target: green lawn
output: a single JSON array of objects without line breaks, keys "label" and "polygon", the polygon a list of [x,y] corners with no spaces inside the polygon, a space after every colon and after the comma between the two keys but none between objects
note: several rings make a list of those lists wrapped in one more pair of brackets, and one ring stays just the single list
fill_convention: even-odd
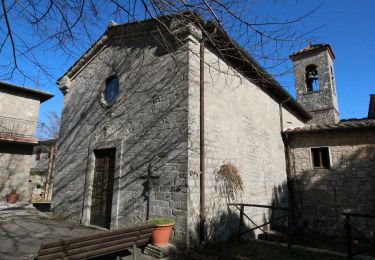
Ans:
[{"label": "green lawn", "polygon": [[[332,251],[340,252],[345,253],[347,252],[347,242],[345,238],[338,239],[338,238],[326,236],[321,236],[323,235],[317,236],[317,235],[308,239],[303,237],[293,236],[293,243],[299,245],[315,248],[326,249]],[[360,252],[366,249],[371,248],[371,245],[367,243],[367,244],[362,241],[352,240],[356,242],[352,246],[354,253]],[[375,248],[371,250],[360,254],[363,254],[361,255],[375,256]]]},{"label": "green lawn", "polygon": [[237,241],[233,240],[233,241],[220,242],[207,244],[207,245],[192,249],[185,254],[184,259],[192,259],[201,260],[205,259],[209,260],[224,259],[259,260],[257,259],[268,260],[274,259],[277,260],[307,260],[311,259],[322,260],[326,260],[346,259],[341,257],[318,253],[309,252],[301,249],[292,249],[290,252],[287,248],[276,245],[267,244],[255,241],[245,240]]}]

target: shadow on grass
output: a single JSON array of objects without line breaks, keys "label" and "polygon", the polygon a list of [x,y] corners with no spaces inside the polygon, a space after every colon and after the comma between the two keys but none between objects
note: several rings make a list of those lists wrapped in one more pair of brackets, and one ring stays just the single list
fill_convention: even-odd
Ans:
[{"label": "shadow on grass", "polygon": [[306,260],[311,259],[328,260],[345,259],[342,257],[320,253],[311,252],[300,249],[293,249],[289,251],[287,248],[275,245],[249,240],[231,240],[225,242],[209,243],[186,252],[177,258],[180,259],[219,259],[253,259],[258,260],[256,259],[269,260],[267,259],[287,260],[302,259]]}]

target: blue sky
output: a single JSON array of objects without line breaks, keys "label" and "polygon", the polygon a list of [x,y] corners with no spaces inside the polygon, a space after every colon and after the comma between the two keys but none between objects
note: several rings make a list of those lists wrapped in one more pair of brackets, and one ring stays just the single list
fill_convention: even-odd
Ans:
[{"label": "blue sky", "polygon": [[[336,55],[336,59],[334,64],[339,103],[339,108],[342,119],[349,118],[362,118],[367,116],[369,101],[369,94],[375,94],[375,1],[371,0],[328,0],[320,2],[323,4],[316,13],[308,17],[304,22],[305,28],[312,28],[315,26],[324,26],[313,34],[318,38],[318,43],[330,43]],[[307,9],[315,1],[303,1],[296,1],[295,5],[291,5],[281,11],[284,13],[296,14]],[[279,80],[287,87],[289,91],[294,93],[293,80],[293,75],[289,75]]]},{"label": "blue sky", "polygon": [[[268,14],[282,19],[297,17],[304,13],[321,4],[320,8],[314,13],[305,19],[299,26],[299,30],[308,31],[319,28],[311,35],[318,39],[312,43],[330,43],[336,55],[335,68],[336,81],[341,118],[361,118],[367,116],[369,100],[369,94],[375,93],[375,0],[328,0],[322,1],[300,0],[279,0],[269,1],[265,0],[260,2],[256,8],[259,12],[259,16]],[[51,65],[55,79],[38,87],[44,90],[54,93],[56,97],[42,104],[39,119],[45,121],[45,113],[52,110],[61,113],[63,98],[55,82],[76,59],[72,58],[66,62],[59,54],[51,52],[40,53],[45,63]],[[276,78],[294,95],[294,86],[293,75],[291,74]],[[107,23],[103,23],[93,30],[94,40],[104,32]],[[13,78],[12,83],[35,87],[33,84],[20,78]],[[91,45],[87,42],[77,48],[77,54],[81,54]],[[30,66],[27,70],[32,71],[36,68]],[[38,75],[35,70],[33,75]],[[108,22],[112,19],[108,16]],[[290,53],[284,53],[285,57]]]}]

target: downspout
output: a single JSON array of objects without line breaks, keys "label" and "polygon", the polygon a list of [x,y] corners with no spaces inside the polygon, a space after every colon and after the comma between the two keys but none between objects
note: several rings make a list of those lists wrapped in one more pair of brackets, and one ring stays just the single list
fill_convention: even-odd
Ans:
[{"label": "downspout", "polygon": [[205,237],[205,183],[204,185],[205,179],[205,157],[204,134],[204,62],[204,56],[205,44],[206,38],[200,42],[200,241],[203,242]]},{"label": "downspout", "polygon": [[288,191],[289,206],[291,209],[291,221],[293,225],[295,222],[295,208],[294,191],[292,175],[291,170],[291,155],[290,142],[289,137],[287,132],[284,132],[283,111],[282,112],[283,106],[286,102],[290,101],[290,97],[279,104],[280,118],[280,126],[282,139],[284,144],[284,148],[286,164],[287,185]]},{"label": "downspout", "polygon": [[204,53],[205,51],[205,41],[216,33],[217,29],[215,28],[213,32],[207,37],[202,39],[200,43],[200,242],[202,243],[205,239],[205,223],[206,219],[205,208],[205,137],[204,139],[205,131],[204,116],[205,112],[204,91],[204,79],[205,79],[204,75],[205,69],[204,71],[205,59]]}]

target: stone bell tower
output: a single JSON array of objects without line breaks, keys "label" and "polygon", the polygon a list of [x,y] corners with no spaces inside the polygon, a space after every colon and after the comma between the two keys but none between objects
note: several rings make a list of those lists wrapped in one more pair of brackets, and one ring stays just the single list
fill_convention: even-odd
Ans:
[{"label": "stone bell tower", "polygon": [[314,44],[316,45],[311,45],[290,55],[290,57],[293,62],[294,66],[295,84],[297,101],[313,116],[313,119],[307,123],[310,124],[332,124],[340,121],[333,64],[335,56],[331,47],[329,44]]}]

